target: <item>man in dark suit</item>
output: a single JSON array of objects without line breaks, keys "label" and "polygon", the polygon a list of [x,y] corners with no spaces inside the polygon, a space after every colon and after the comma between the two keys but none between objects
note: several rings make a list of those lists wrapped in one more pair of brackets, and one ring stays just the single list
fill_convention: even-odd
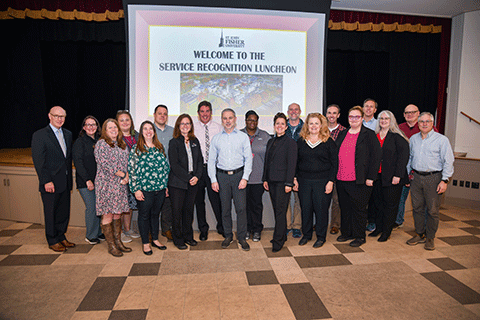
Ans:
[{"label": "man in dark suit", "polygon": [[69,222],[70,212],[70,201],[72,185],[72,133],[62,127],[65,121],[66,111],[58,106],[54,106],[50,111],[48,115],[50,122],[46,127],[35,132],[32,138],[32,156],[34,164],[39,180],[39,188],[44,206],[45,230],[47,241],[50,249],[57,252],[63,252],[69,247],[73,247],[76,245],[68,241],[65,236]]}]

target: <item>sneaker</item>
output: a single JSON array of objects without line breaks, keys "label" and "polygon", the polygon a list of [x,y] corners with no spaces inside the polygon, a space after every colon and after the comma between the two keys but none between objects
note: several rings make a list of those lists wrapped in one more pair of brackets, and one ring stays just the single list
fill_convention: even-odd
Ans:
[{"label": "sneaker", "polygon": [[255,232],[253,235],[253,239],[251,239],[255,242],[257,242],[261,240],[261,233],[259,232]]},{"label": "sneaker", "polygon": [[224,238],[226,239],[222,242],[221,247],[224,249],[228,248],[229,246],[233,241],[234,240],[230,237],[226,237],[228,238]]},{"label": "sneaker", "polygon": [[372,232],[376,229],[376,227],[375,223],[368,223],[366,229],[367,231]]},{"label": "sneaker", "polygon": [[433,238],[431,239],[427,238],[424,247],[427,250],[435,250],[434,240]]},{"label": "sneaker", "polygon": [[85,238],[85,241],[90,244],[93,245],[99,244],[100,242],[101,241],[97,238],[91,239]]},{"label": "sneaker", "polygon": [[293,229],[287,229],[287,237],[288,235],[289,234],[293,232]]},{"label": "sneaker", "polygon": [[97,237],[100,241],[105,241],[106,239],[105,240],[105,236],[103,233],[101,234]]},{"label": "sneaker", "polygon": [[402,227],[403,227],[403,223],[401,223],[401,224],[395,223],[393,229],[394,230],[396,230]]},{"label": "sneaker", "polygon": [[131,238],[135,239],[140,238],[140,235],[136,232],[134,230],[130,229],[129,231],[124,231],[125,234]]},{"label": "sneaker", "polygon": [[132,242],[132,238],[123,232],[121,234],[121,240],[123,243],[127,243]]},{"label": "sneaker", "polygon": [[292,234],[293,232],[293,237],[296,238],[300,238],[302,237],[302,233],[301,233],[300,229],[293,229]]},{"label": "sneaker", "polygon": [[407,244],[412,246],[421,243],[425,243],[426,241],[425,235],[418,235],[418,234],[414,236],[414,237],[410,239],[406,242]]},{"label": "sneaker", "polygon": [[248,231],[247,231],[245,236],[245,240],[249,240],[250,238],[251,233]]},{"label": "sneaker", "polygon": [[240,244],[242,249],[245,251],[249,251],[250,249],[250,247],[247,241],[245,240],[238,240],[239,244]]}]

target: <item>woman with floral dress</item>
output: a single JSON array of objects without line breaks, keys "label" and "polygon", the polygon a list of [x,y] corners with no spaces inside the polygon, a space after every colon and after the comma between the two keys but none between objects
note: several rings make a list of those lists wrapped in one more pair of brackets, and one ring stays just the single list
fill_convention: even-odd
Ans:
[{"label": "woman with floral dress", "polygon": [[102,216],[102,230],[108,243],[108,252],[114,256],[122,256],[124,252],[129,252],[133,250],[124,246],[121,240],[122,227],[120,218],[122,214],[129,211],[127,196],[128,172],[127,173],[128,154],[118,123],[115,119],[108,119],[103,123],[101,136],[95,147],[94,153],[97,166],[97,171],[95,181],[96,211],[98,215]]},{"label": "woman with floral dress", "polygon": [[168,175],[170,170],[163,146],[158,140],[153,123],[149,121],[145,121],[141,124],[138,142],[131,150],[129,157],[130,189],[134,194],[137,201],[138,211],[138,222],[139,230],[142,241],[144,254],[149,255],[154,254],[150,246],[149,235],[151,235],[152,242],[152,246],[164,251],[167,247],[160,243],[158,239],[159,231],[159,216],[165,198],[168,179]]}]

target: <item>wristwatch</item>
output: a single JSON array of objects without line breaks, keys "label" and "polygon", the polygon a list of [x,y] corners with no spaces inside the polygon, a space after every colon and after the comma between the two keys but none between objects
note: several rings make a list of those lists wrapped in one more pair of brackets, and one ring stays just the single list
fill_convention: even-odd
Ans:
[{"label": "wristwatch", "polygon": [[442,179],[443,182],[447,184],[449,183],[449,179],[448,178],[446,179]]}]

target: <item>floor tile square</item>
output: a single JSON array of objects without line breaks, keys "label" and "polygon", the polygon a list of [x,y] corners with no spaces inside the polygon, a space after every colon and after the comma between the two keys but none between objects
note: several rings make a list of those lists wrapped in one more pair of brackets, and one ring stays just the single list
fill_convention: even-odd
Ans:
[{"label": "floor tile square", "polygon": [[272,252],[272,248],[270,247],[266,247],[264,248],[266,255],[268,258],[283,257],[291,257],[292,255],[288,248],[284,246],[280,251],[276,252]]},{"label": "floor tile square", "polygon": [[463,222],[475,227],[480,227],[480,220],[463,220]]},{"label": "floor tile square", "polygon": [[332,255],[312,256],[295,257],[296,260],[300,268],[308,268],[323,267],[338,266],[347,265],[351,265],[351,262],[341,254],[336,254]]},{"label": "floor tile square", "polygon": [[0,233],[0,237],[11,237],[23,231],[23,229],[19,230],[18,229],[14,229],[10,230],[8,229],[6,230],[1,230]]},{"label": "floor tile square", "polygon": [[[197,246],[190,247],[191,252],[192,251],[203,250],[222,250],[223,248],[221,247],[222,241],[198,241],[198,242]],[[237,247],[235,244],[235,240],[227,249],[236,249]]]},{"label": "floor tile square", "polygon": [[477,227],[462,227],[464,228],[460,228],[460,229],[469,233],[473,235],[480,235],[480,229]]},{"label": "floor tile square", "polygon": [[57,254],[38,254],[34,255],[10,255],[1,261],[0,262],[0,266],[19,266],[32,265],[30,266],[37,265],[50,265],[61,255]]},{"label": "floor tile square", "polygon": [[297,319],[323,319],[332,318],[332,317],[310,283],[296,283],[292,284],[282,284],[281,286],[289,304],[294,314]]},{"label": "floor tile square", "polygon": [[88,311],[111,310],[114,308],[117,299],[127,278],[125,277],[98,277],[90,288],[88,292],[83,299],[79,306],[78,305],[77,311]]},{"label": "floor tile square", "polygon": [[332,244],[343,254],[348,253],[352,253],[363,252],[365,251],[359,247],[353,247],[348,244]]},{"label": "floor tile square", "polygon": [[110,315],[108,319],[109,320],[145,320],[147,315],[148,309],[144,309],[140,310],[113,310]]},{"label": "floor tile square", "polygon": [[26,228],[27,229],[44,229],[45,227],[46,226],[39,224],[35,224],[35,223]]},{"label": "floor tile square", "polygon": [[0,245],[0,255],[6,255],[10,254],[15,251],[22,246],[20,245]]},{"label": "floor tile square", "polygon": [[476,244],[480,244],[480,238],[477,237],[472,235],[473,236],[465,236],[445,237],[439,237],[437,238],[443,241],[452,246],[463,245]]},{"label": "floor tile square", "polygon": [[69,254],[88,253],[93,247],[93,245],[87,244],[76,244],[76,246],[72,248],[68,248],[66,252],[64,253]]},{"label": "floor tile square", "polygon": [[160,267],[161,263],[134,263],[130,271],[129,276],[150,276],[152,275],[157,276],[159,272]]},{"label": "floor tile square", "polygon": [[461,282],[445,272],[442,271],[440,272],[422,273],[421,275],[427,279],[456,300],[462,304],[469,304],[480,303],[480,294]]},{"label": "floor tile square", "polygon": [[453,218],[440,212],[439,215],[439,220],[442,221],[455,221],[457,220]]},{"label": "floor tile square", "polygon": [[247,271],[246,274],[247,279],[250,286],[258,285],[279,284],[278,280],[274,272],[275,271]]},{"label": "floor tile square", "polygon": [[70,320],[108,320],[108,319],[110,315],[111,311],[107,310],[108,311],[79,311],[75,312],[73,316]]},{"label": "floor tile square", "polygon": [[443,258],[436,258],[426,259],[444,271],[466,269],[465,267],[453,260],[447,257]]}]

